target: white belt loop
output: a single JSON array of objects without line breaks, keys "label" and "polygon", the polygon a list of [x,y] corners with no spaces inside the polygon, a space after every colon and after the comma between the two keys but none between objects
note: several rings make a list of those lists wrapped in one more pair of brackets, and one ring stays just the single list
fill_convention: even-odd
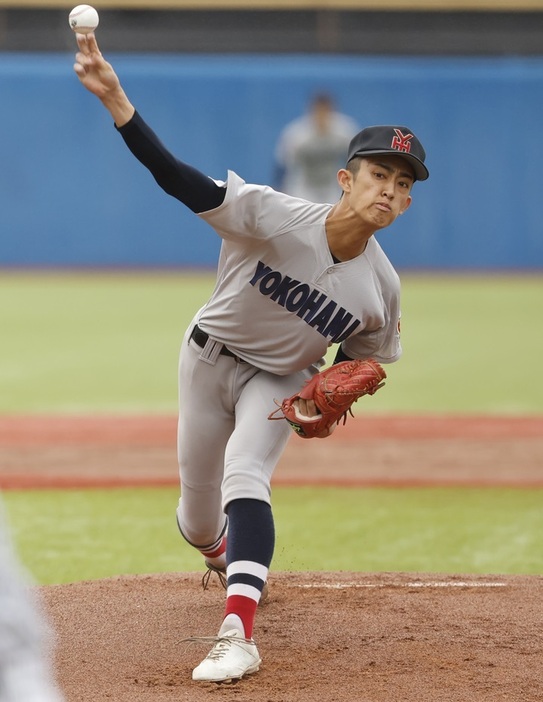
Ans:
[{"label": "white belt loop", "polygon": [[211,365],[215,365],[218,357],[220,354],[223,344],[212,339],[208,338],[204,347],[203,347],[199,357],[199,359]]}]

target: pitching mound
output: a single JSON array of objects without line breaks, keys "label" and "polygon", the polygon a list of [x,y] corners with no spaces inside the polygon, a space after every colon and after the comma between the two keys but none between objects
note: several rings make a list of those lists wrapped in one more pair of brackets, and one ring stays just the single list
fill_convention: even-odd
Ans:
[{"label": "pitching mound", "polygon": [[269,601],[259,609],[255,636],[263,662],[260,672],[232,685],[193,683],[190,670],[208,653],[209,645],[183,642],[187,636],[215,634],[222,615],[224,592],[216,582],[204,593],[199,573],[124,577],[43,588],[45,601],[58,637],[57,656],[59,679],[69,702],[84,701],[136,702],[163,700],[199,702],[218,700],[277,702],[456,702],[477,701],[540,702],[543,698],[543,636],[540,618],[543,602],[543,577],[459,576],[396,574],[326,573],[271,573]]}]

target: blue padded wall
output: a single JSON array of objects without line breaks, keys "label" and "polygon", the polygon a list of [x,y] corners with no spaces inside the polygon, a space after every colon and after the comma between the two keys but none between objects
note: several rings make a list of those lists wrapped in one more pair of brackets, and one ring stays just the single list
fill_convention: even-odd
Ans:
[{"label": "blue padded wall", "polygon": [[[415,185],[413,207],[378,238],[398,268],[502,269],[543,268],[542,203],[542,170],[543,58],[427,58],[391,57],[143,55],[108,55],[136,107],[174,154],[214,177],[223,179],[230,168],[249,181],[267,183],[272,177],[274,144],[283,125],[303,111],[309,98],[317,89],[333,92],[341,109],[356,117],[362,125],[394,123],[410,125],[426,146],[431,179]],[[0,141],[2,157],[0,172],[0,266],[214,267],[219,247],[218,238],[206,225],[159,189],[148,172],[131,156],[100,103],[82,88],[72,70],[73,55],[5,54],[0,56]]]}]

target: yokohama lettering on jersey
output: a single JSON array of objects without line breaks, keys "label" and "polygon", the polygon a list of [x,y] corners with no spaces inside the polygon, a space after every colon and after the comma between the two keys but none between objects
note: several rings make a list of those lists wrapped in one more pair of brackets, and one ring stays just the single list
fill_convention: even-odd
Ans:
[{"label": "yokohama lettering on jersey", "polygon": [[401,354],[398,327],[399,315],[399,278],[375,238],[371,237],[365,252],[353,260],[335,264],[328,248],[325,231],[325,220],[332,206],[312,203],[285,195],[265,186],[247,184],[234,173],[229,172],[226,199],[220,207],[200,215],[223,239],[215,288],[207,304],[198,312],[196,319],[203,330],[255,366],[276,374],[285,375],[312,366],[320,367],[330,344],[342,342],[346,353],[355,358],[372,357],[383,363],[396,361]]},{"label": "yokohama lettering on jersey", "polygon": [[254,277],[249,281],[251,285],[255,285],[263,295],[269,295],[271,299],[297,315],[324,336],[329,337],[331,342],[339,343],[348,337],[361,323],[357,318],[353,321],[353,315],[341,307],[324,293],[302,282],[283,275],[279,272],[272,270],[259,260]]}]

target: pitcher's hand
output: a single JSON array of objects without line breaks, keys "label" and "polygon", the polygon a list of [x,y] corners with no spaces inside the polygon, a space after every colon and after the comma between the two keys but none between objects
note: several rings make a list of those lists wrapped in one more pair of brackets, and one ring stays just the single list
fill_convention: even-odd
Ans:
[{"label": "pitcher's hand", "polygon": [[120,82],[112,66],[103,57],[99,49],[94,32],[84,35],[77,33],[76,37],[79,50],[76,56],[76,61],[74,65],[74,71],[83,85],[92,93],[102,100],[120,89]]}]

